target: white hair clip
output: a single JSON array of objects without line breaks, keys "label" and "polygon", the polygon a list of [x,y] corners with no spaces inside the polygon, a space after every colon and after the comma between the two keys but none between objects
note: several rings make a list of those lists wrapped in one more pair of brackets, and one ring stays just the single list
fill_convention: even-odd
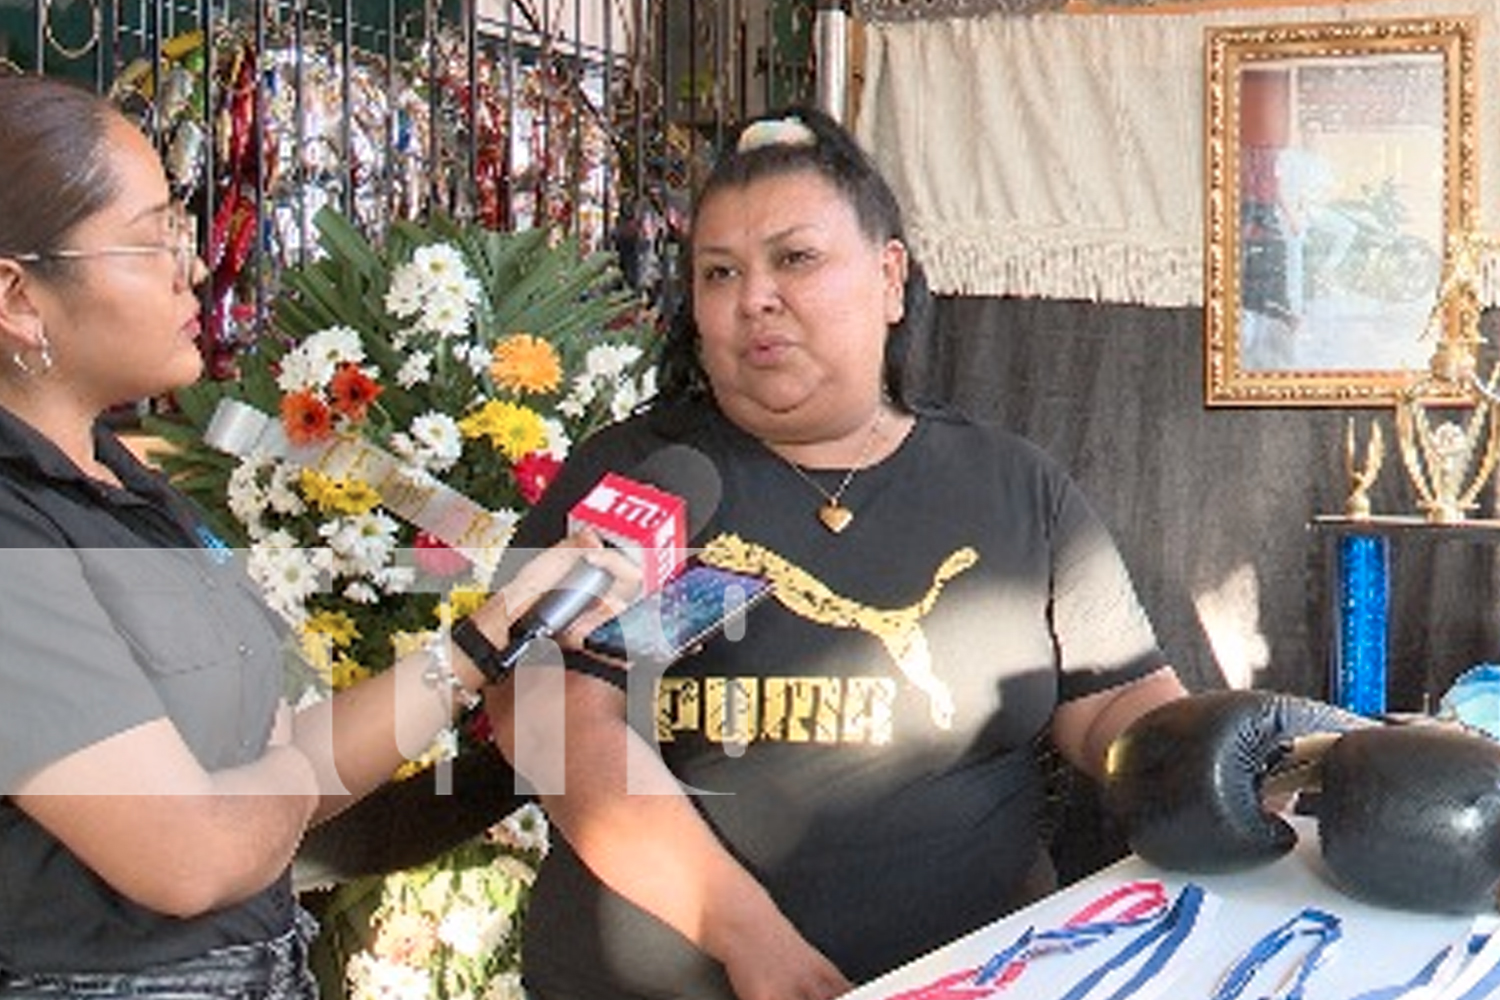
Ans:
[{"label": "white hair clip", "polygon": [[797,116],[778,119],[765,119],[753,122],[741,132],[736,148],[737,153],[742,154],[764,147],[781,145],[794,146],[815,146],[817,142],[816,134]]}]

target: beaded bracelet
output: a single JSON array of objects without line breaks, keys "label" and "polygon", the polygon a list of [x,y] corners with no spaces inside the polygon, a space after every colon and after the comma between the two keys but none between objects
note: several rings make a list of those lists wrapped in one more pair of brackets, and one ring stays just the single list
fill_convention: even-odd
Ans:
[{"label": "beaded bracelet", "polygon": [[468,712],[480,706],[484,701],[480,694],[465,687],[452,669],[451,650],[448,634],[444,631],[438,631],[422,646],[427,658],[427,664],[422,673],[422,680],[426,686],[438,692],[445,705],[451,705],[455,700]]}]

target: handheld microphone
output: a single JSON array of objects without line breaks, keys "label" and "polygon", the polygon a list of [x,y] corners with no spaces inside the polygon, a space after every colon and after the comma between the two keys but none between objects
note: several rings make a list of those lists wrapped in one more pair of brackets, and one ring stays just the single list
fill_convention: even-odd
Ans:
[{"label": "handheld microphone", "polygon": [[[659,588],[684,563],[687,541],[700,532],[718,506],[723,487],[713,463],[698,450],[678,443],[655,452],[633,470],[629,477],[609,472],[569,511],[569,531],[589,526],[609,545],[627,554],[642,567],[644,593]],[[548,638],[565,629],[595,601],[607,593],[614,577],[603,569],[581,560],[554,590],[547,592],[512,626],[510,643],[498,650],[466,619],[453,629],[453,638],[493,682],[514,669],[537,638]]]}]

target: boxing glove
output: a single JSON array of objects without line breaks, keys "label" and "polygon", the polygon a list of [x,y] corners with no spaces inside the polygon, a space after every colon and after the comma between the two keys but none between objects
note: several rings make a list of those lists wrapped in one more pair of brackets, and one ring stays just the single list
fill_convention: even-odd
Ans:
[{"label": "boxing glove", "polygon": [[1134,722],[1111,744],[1103,787],[1103,801],[1122,826],[1132,850],[1147,861],[1167,869],[1203,873],[1230,872],[1266,863],[1292,850],[1297,834],[1285,820],[1264,808],[1261,795],[1263,778],[1290,752],[1292,739],[1324,733],[1340,733],[1372,725],[1368,720],[1315,700],[1262,691],[1220,691],[1191,696],[1159,706]]},{"label": "boxing glove", "polygon": [[1352,896],[1383,905],[1435,913],[1475,913],[1495,910],[1500,878],[1500,745],[1482,736],[1447,727],[1421,724],[1351,733],[1339,739],[1322,757],[1322,790],[1317,803],[1318,832],[1324,860],[1336,883]]}]

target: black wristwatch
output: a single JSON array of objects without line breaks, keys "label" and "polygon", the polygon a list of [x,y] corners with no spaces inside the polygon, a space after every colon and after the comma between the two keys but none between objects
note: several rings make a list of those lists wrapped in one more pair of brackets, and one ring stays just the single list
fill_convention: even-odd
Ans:
[{"label": "black wristwatch", "polygon": [[489,683],[497,683],[505,678],[510,672],[501,649],[494,644],[471,618],[465,617],[452,627],[451,639],[473,662]]}]

